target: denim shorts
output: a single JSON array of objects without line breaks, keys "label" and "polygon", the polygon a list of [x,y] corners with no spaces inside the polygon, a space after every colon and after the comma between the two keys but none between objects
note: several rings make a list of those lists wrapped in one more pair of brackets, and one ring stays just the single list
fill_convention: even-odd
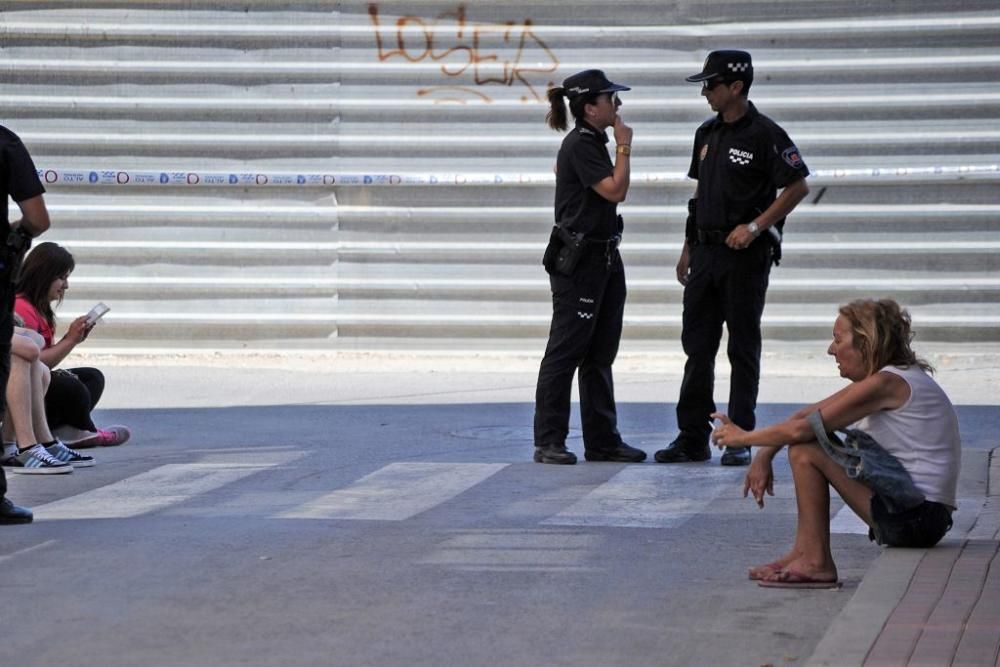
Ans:
[{"label": "denim shorts", "polygon": [[883,499],[876,494],[871,498],[871,512],[873,524],[869,531],[869,538],[882,546],[913,548],[929,548],[938,543],[952,526],[951,510],[944,504],[926,500],[912,509],[896,513],[890,513]]}]

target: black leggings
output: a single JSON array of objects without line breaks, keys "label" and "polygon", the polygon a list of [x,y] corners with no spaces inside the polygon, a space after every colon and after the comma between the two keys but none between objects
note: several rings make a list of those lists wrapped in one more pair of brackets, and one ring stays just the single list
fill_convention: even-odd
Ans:
[{"label": "black leggings", "polygon": [[58,369],[52,371],[50,384],[45,396],[45,404],[48,426],[53,429],[66,425],[85,431],[98,431],[91,418],[90,414],[102,396],[105,384],[104,376],[99,370],[92,368],[75,368],[70,370]]}]

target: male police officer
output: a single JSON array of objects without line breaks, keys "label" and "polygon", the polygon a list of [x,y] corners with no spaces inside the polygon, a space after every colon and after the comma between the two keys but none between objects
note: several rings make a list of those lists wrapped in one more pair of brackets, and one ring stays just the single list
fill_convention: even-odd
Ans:
[{"label": "male police officer", "polygon": [[[779,125],[758,112],[747,96],[754,75],[750,53],[726,49],[709,53],[702,71],[685,80],[702,84],[702,93],[717,116],[698,127],[688,176],[699,181],[694,199],[690,201],[685,243],[676,268],[678,281],[684,286],[682,343],[687,359],[677,407],[678,437],[654,457],[661,464],[709,460],[710,414],[717,410],[713,399],[714,367],[724,322],[729,331],[728,354],[732,369],[728,413],[734,423],[745,429],[754,429],[761,349],[760,325],[771,262],[779,257],[780,232],[784,219],[809,192],[804,179],[809,172],[793,142]],[[749,448],[728,448],[721,458],[722,465],[748,465],[750,458]]]},{"label": "male police officer", "polygon": [[[17,267],[32,238],[46,231],[50,225],[48,213],[42,196],[45,190],[41,183],[31,157],[16,134],[0,125],[0,326],[0,415],[3,411],[5,389],[10,369],[10,357],[13,328],[14,280]],[[30,523],[33,517],[31,511],[17,506],[5,498],[6,482],[2,468],[0,468],[0,524]],[[23,217],[12,225],[8,219],[8,196],[18,204]]]}]

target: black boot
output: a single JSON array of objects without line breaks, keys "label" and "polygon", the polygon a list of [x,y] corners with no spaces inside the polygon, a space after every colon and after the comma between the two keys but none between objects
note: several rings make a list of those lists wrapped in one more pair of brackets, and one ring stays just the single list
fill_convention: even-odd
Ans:
[{"label": "black boot", "polygon": [[711,451],[707,442],[700,442],[688,437],[679,436],[664,449],[657,451],[654,456],[656,462],[663,463],[679,463],[702,462],[711,459]]},{"label": "black boot", "polygon": [[540,463],[569,465],[577,463],[577,457],[571,452],[569,452],[563,443],[558,445],[550,445],[536,446],[534,454],[534,461]]},{"label": "black boot", "polygon": [[31,523],[33,519],[33,514],[30,510],[15,505],[8,499],[4,498],[0,503],[0,525],[21,524]]},{"label": "black boot", "polygon": [[726,447],[721,457],[720,463],[724,466],[745,466],[750,464],[751,460],[750,447]]}]

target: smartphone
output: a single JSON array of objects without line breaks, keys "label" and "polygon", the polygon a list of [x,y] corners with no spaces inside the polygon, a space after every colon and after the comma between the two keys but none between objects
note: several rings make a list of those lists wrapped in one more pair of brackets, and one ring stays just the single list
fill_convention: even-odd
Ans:
[{"label": "smartphone", "polygon": [[87,314],[87,325],[93,325],[105,314],[110,310],[110,307],[102,302],[95,305]]}]

